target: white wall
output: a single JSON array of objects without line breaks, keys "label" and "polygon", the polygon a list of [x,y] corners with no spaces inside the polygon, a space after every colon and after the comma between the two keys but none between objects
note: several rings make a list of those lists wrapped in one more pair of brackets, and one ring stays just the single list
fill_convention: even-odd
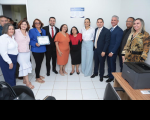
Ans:
[{"label": "white wall", "polygon": [[[125,28],[126,23],[125,23],[128,17],[142,18],[145,21],[146,31],[150,33],[150,17],[149,12],[150,14],[150,9],[149,4],[150,6],[150,0],[121,0],[122,2],[121,1],[121,6],[120,25],[124,30]],[[150,54],[149,52],[149,56],[147,61],[146,61],[149,65],[150,63]]]},{"label": "white wall", "polygon": [[9,4],[14,5],[12,4],[16,5],[19,5],[26,4],[26,0],[0,0],[0,4],[7,5],[7,4],[11,5]]},{"label": "white wall", "polygon": [[[90,18],[91,20],[91,26],[95,28],[96,26],[96,22],[97,18],[101,17],[104,18],[105,22],[105,26],[109,28],[111,27],[110,21],[112,16],[115,14],[119,16],[120,16],[120,12],[121,2],[120,0],[114,0],[116,1],[115,4],[113,0],[94,0],[94,3],[93,0],[57,0],[53,1],[47,0],[42,1],[38,0],[38,3],[37,0],[28,0],[28,11],[29,21],[31,25],[33,24],[33,20],[36,18],[38,18],[42,20],[43,23],[44,21],[44,25],[48,25],[49,17],[53,16],[56,17],[57,22],[56,25],[56,26],[60,28],[61,25],[65,23],[66,24],[67,24],[69,28],[69,33],[71,28],[72,27],[76,25],[80,32],[81,30],[81,28],[84,27],[84,19],[79,18],[73,19],[70,18],[70,7],[84,7],[85,9],[85,16]],[[35,4],[35,2],[37,7],[41,7],[42,4],[43,8],[39,9],[37,13],[37,9],[33,9],[33,7]],[[69,62],[67,66],[68,69],[71,69],[71,61],[69,58]],[[44,62],[43,64],[45,64]]]},{"label": "white wall", "polygon": [[[115,15],[120,15],[120,9],[121,1],[119,0],[115,0],[115,2],[112,0],[94,0],[94,3],[93,0],[57,0],[53,1],[47,0],[40,1],[42,0],[28,0],[28,11],[31,11],[27,14],[29,14],[29,21],[31,25],[33,21],[36,18],[42,19],[41,20],[45,23],[43,24],[48,25],[48,21],[50,16],[55,16],[57,20],[56,26],[60,27],[61,25],[65,23],[68,25],[69,29],[70,30],[72,26],[77,26],[80,31],[83,26],[84,26],[84,19],[80,18],[72,19],[70,17],[70,7],[84,7],[85,9],[85,16],[90,18],[91,20],[91,25],[92,27],[96,27],[96,22],[97,18],[101,17],[104,18],[106,27],[110,27],[110,20],[112,15],[117,14]],[[33,9],[33,5],[34,7],[36,2],[37,9]],[[37,13],[38,6],[40,8]],[[42,8],[41,9],[41,4],[44,7]],[[114,8],[115,5],[115,10]]]}]

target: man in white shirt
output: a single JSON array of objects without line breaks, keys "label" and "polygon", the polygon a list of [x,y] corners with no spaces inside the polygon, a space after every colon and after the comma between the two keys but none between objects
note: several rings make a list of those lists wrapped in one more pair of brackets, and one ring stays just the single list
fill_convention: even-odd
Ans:
[{"label": "man in white shirt", "polygon": [[98,71],[100,65],[100,69],[99,71],[100,75],[100,79],[101,83],[103,81],[104,71],[106,57],[106,53],[107,53],[111,37],[111,35],[110,31],[106,28],[104,26],[104,20],[101,18],[100,17],[97,21],[97,27],[99,28],[96,28],[95,33],[94,41],[95,39],[94,45],[95,49],[94,50],[94,62],[95,60],[94,74],[90,77],[93,78],[96,76],[98,76]]},{"label": "man in white shirt", "polygon": [[113,16],[111,21],[112,27],[110,30],[111,34],[111,38],[109,47],[108,52],[108,58],[107,56],[108,64],[108,75],[103,77],[108,78],[110,78],[105,82],[112,82],[114,79],[114,75],[113,77],[112,72],[116,72],[116,61],[118,53],[118,50],[120,46],[122,39],[123,35],[123,31],[118,25],[119,21],[119,17],[115,15],[116,16]]},{"label": "man in white shirt", "polygon": [[43,28],[44,29],[46,30],[46,35],[49,36],[50,41],[50,45],[48,45],[46,46],[47,50],[45,54],[46,54],[46,62],[47,72],[47,76],[50,76],[50,68],[51,70],[50,62],[52,58],[52,63],[53,71],[55,74],[59,74],[58,73],[56,70],[56,57],[57,59],[56,52],[56,48],[54,40],[55,40],[55,37],[59,31],[60,30],[56,27],[55,26],[56,22],[56,18],[54,17],[50,17],[49,21],[49,25]]}]

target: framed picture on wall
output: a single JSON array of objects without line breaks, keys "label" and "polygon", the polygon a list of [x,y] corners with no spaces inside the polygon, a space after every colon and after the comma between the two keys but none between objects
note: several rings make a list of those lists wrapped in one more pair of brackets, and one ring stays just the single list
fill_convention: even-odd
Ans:
[{"label": "framed picture on wall", "polygon": [[70,18],[85,18],[84,14],[85,8],[81,7],[73,7],[75,8],[70,8]]}]

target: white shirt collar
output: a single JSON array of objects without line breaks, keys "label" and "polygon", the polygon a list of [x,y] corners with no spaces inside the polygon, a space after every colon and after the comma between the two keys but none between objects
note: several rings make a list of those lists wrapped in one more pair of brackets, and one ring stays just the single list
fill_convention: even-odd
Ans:
[{"label": "white shirt collar", "polygon": [[[92,29],[92,28],[91,26],[88,30]],[[85,30],[86,30],[85,26],[84,29]]]},{"label": "white shirt collar", "polygon": [[115,29],[118,25],[115,26],[111,28],[114,28]]},{"label": "white shirt collar", "polygon": [[102,28],[97,28],[101,30],[104,28],[104,25]]},{"label": "white shirt collar", "polygon": [[[52,26],[49,25],[50,28],[52,28]],[[55,26],[53,26],[53,30],[54,28],[55,30]]]},{"label": "white shirt collar", "polygon": [[14,35],[13,34],[12,38],[7,34],[4,34],[4,36],[8,38],[14,39]]}]

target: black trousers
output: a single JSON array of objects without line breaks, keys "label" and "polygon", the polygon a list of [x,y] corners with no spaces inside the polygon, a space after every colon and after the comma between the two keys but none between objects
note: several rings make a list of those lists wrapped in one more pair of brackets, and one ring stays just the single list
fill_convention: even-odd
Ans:
[{"label": "black trousers", "polygon": [[33,56],[35,60],[36,66],[35,70],[36,76],[36,78],[40,78],[40,73],[41,67],[44,57],[44,53],[36,53],[32,52]]},{"label": "black trousers", "polygon": [[20,66],[18,62],[16,68],[16,73],[15,74],[17,79],[19,76],[19,68]]},{"label": "black trousers", "polygon": [[[98,71],[99,69],[100,77],[101,78],[103,78],[105,71],[105,64],[106,56],[102,57],[100,53],[99,55],[97,49],[95,49],[94,52],[94,62],[95,60],[94,73],[96,75],[98,75]],[[100,67],[99,68],[99,66],[100,66]]]},{"label": "black trousers", "polygon": [[48,50],[48,52],[47,50],[45,54],[46,56],[46,62],[47,74],[51,73],[50,72],[51,67],[50,62],[52,58],[52,64],[53,70],[56,70],[56,62],[57,56],[56,55],[56,51],[52,50]]}]

